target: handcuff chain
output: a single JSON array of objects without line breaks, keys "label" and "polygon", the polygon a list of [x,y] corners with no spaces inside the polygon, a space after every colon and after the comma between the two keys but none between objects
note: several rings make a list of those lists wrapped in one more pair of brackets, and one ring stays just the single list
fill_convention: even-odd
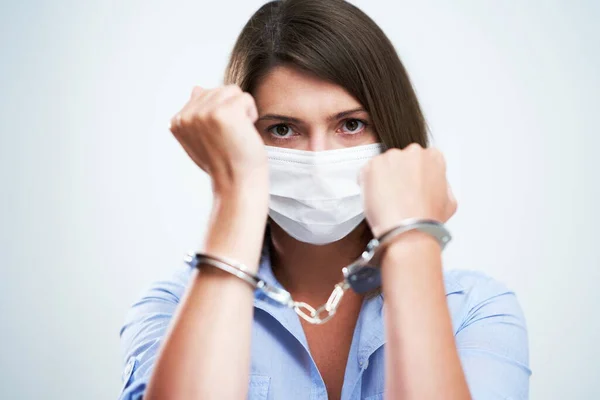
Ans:
[{"label": "handcuff chain", "polygon": [[[316,309],[304,302],[294,302],[293,308],[298,315],[310,323],[315,324],[323,324],[332,318],[336,311],[343,296],[349,285],[343,281],[335,285],[334,289],[331,294],[326,303]],[[325,317],[320,316],[325,313],[327,313]],[[308,313],[304,311],[308,309]]]},{"label": "handcuff chain", "polygon": [[208,264],[232,274],[245,281],[253,287],[261,291],[269,298],[279,304],[293,308],[300,317],[313,324],[323,324],[332,318],[335,313],[346,290],[351,287],[356,293],[364,293],[371,288],[360,285],[360,279],[365,279],[372,284],[380,284],[380,275],[374,275],[372,269],[380,267],[378,262],[382,251],[391,243],[393,238],[409,230],[418,229],[435,237],[443,250],[446,244],[451,240],[451,236],[440,221],[415,218],[408,218],[400,224],[384,233],[378,238],[373,238],[367,245],[366,249],[357,260],[342,269],[344,280],[335,285],[334,289],[325,304],[316,309],[304,302],[297,302],[292,299],[290,293],[281,287],[273,287],[269,285],[259,276],[249,271],[248,267],[236,261],[223,257],[219,257],[197,252],[189,252],[183,260],[192,268],[198,268],[200,264]]}]

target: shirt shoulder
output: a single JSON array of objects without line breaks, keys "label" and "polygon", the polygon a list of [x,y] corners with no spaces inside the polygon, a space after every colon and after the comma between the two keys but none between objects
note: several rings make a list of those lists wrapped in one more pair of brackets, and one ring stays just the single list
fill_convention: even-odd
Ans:
[{"label": "shirt shoulder", "polygon": [[166,278],[156,280],[143,289],[128,309],[119,333],[124,367],[122,378],[121,400],[139,399],[143,395],[159,350],[160,344],[166,332],[171,319],[185,291],[193,270],[186,266],[169,271]]},{"label": "shirt shoulder", "polygon": [[448,305],[451,316],[455,334],[471,322],[473,318],[481,319],[499,312],[513,316],[525,326],[525,319],[515,291],[505,283],[491,276],[485,272],[467,269],[445,270],[444,277]]},{"label": "shirt shoulder", "polygon": [[162,300],[178,302],[181,298],[189,282],[194,270],[187,265],[182,264],[166,272],[165,276],[156,279],[146,286],[137,299],[149,297]]},{"label": "shirt shoulder", "polygon": [[515,293],[503,282],[496,279],[484,272],[476,270],[464,269],[452,269],[444,272],[444,279],[447,295],[454,294],[471,295],[480,295],[484,296],[501,294],[506,292]]},{"label": "shirt shoulder", "polygon": [[527,399],[529,390],[529,378],[532,373],[529,363],[528,331],[524,314],[515,292],[508,285],[480,271],[464,270],[453,270],[446,273],[445,279],[457,289],[447,296],[457,349],[470,390],[473,398],[487,398]]}]

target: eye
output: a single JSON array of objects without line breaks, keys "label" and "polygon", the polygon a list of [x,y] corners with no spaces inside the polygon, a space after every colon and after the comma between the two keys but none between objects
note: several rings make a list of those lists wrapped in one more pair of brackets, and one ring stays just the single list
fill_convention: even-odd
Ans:
[{"label": "eye", "polygon": [[293,136],[293,132],[288,125],[284,124],[278,124],[267,128],[267,131],[271,133],[275,138],[288,138],[292,136]]},{"label": "eye", "polygon": [[349,129],[346,133],[353,134],[360,132],[365,129],[367,125],[365,121],[358,119],[347,119],[346,121],[345,119],[343,126]]}]

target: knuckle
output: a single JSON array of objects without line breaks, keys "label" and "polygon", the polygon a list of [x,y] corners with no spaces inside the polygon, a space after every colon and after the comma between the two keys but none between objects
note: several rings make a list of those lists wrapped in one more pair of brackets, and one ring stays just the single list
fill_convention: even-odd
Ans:
[{"label": "knuckle", "polygon": [[191,124],[193,117],[194,116],[187,113],[186,114],[182,114],[180,118],[180,122],[179,124],[181,128],[183,128],[188,126]]},{"label": "knuckle", "polygon": [[225,104],[229,105],[227,106],[231,106],[234,104],[239,104],[243,102],[247,101],[247,97],[242,93],[239,93],[232,96],[226,100]]},{"label": "knuckle", "polygon": [[203,88],[197,85],[192,88],[191,97],[194,98],[199,96],[204,90]]},{"label": "knuckle", "polygon": [[227,107],[226,107],[222,105],[219,107],[217,107],[211,111],[208,115],[208,120],[211,122],[216,123],[220,123],[226,120],[227,119],[228,111]]},{"label": "knuckle", "polygon": [[196,111],[195,116],[196,120],[199,121],[204,121],[208,120],[210,113],[203,109],[201,110]]},{"label": "knuckle", "polygon": [[433,147],[434,148],[430,148],[430,151],[433,156],[437,160],[441,163],[444,164],[445,164],[445,158],[443,154],[440,149]]},{"label": "knuckle", "polygon": [[234,96],[228,101],[227,106],[234,108],[237,110],[242,110],[248,107],[256,107],[253,98],[249,93],[245,92],[241,92],[240,94]]},{"label": "knuckle", "polygon": [[392,148],[388,150],[383,154],[387,157],[385,158],[391,158],[398,157],[402,152],[402,150],[398,148]]},{"label": "knuckle", "polygon": [[387,162],[392,162],[390,161],[398,160],[403,156],[403,152],[401,149],[397,148],[394,148],[387,152],[386,151],[386,156],[385,158]]},{"label": "knuckle", "polygon": [[442,153],[440,149],[436,147],[431,147],[427,149],[430,153],[435,155],[436,156],[441,156]]},{"label": "knuckle", "polygon": [[228,92],[237,93],[241,93],[242,91],[238,84],[228,84],[224,86],[223,86],[222,90]]},{"label": "knuckle", "polygon": [[213,123],[217,123],[220,117],[219,109],[217,108],[206,112],[203,119],[207,122],[212,124]]},{"label": "knuckle", "polygon": [[255,100],[253,96],[248,92],[243,92],[242,95],[244,99],[248,101],[252,104],[255,104]]},{"label": "knuckle", "polygon": [[177,126],[178,120],[177,122],[178,114],[175,114],[170,118],[170,122],[171,128],[175,128]]}]

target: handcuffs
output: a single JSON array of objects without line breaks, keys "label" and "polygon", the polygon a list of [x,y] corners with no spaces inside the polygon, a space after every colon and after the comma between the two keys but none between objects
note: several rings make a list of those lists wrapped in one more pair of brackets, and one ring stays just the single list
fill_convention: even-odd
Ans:
[{"label": "handcuffs", "polygon": [[197,252],[189,252],[184,259],[185,263],[194,268],[198,268],[203,264],[211,265],[234,275],[250,284],[254,288],[264,293],[267,297],[280,304],[294,309],[297,314],[311,324],[323,324],[333,317],[346,290],[350,288],[358,294],[364,294],[381,286],[381,261],[383,254],[387,248],[400,234],[412,230],[417,230],[433,236],[438,242],[442,251],[451,239],[451,235],[442,223],[429,219],[410,218],[403,221],[377,238],[370,240],[362,254],[353,262],[342,269],[344,280],[335,285],[330,297],[325,304],[315,309],[307,303],[294,301],[289,292],[284,289],[270,285],[259,276],[250,271],[245,265],[230,259]]}]

